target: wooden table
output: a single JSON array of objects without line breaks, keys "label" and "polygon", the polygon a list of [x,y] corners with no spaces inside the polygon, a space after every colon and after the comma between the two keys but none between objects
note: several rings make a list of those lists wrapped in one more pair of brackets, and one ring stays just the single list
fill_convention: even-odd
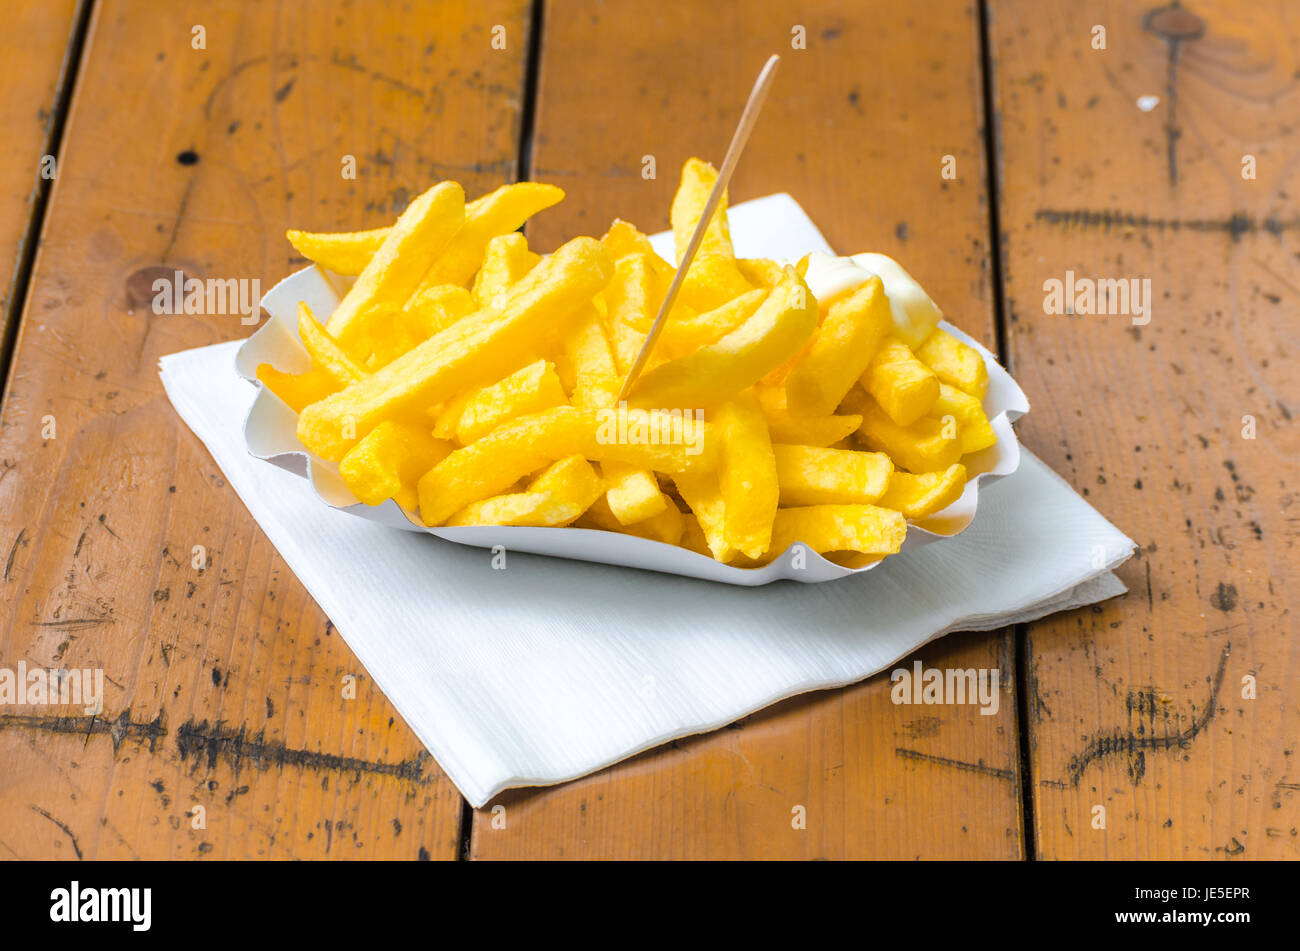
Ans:
[{"label": "wooden table", "polygon": [[[0,172],[6,375],[0,448],[0,666],[103,667],[106,711],[95,717],[0,707],[0,855],[30,858],[511,858],[515,857],[1294,858],[1300,851],[1300,650],[1292,620],[1300,498],[1297,363],[1300,8],[1191,0],[1178,7],[1066,0],[745,2],[311,2],[174,4],[132,0],[12,0],[0,98],[6,153]],[[432,180],[456,178],[472,195],[523,176],[563,185],[569,198],[528,232],[540,248],[622,217],[661,228],[681,162],[692,153],[719,160],[753,72],[770,51],[785,53],[782,74],[731,189],[736,202],[778,190],[794,194],[840,251],[878,250],[903,260],[956,323],[998,349],[1032,400],[1021,439],[1142,547],[1120,571],[1129,595],[1012,630],[950,636],[916,654],[927,666],[1000,668],[1004,692],[999,716],[956,705],[924,710],[891,704],[887,677],[790,700],[715,733],[674,743],[570,785],[507,793],[481,811],[468,808],[276,553],[162,394],[155,363],[164,353],[248,335],[235,317],[155,317],[148,306],[154,270],[275,280],[304,265],[281,236],[288,225],[343,230],[384,225]],[[1152,320],[1045,314],[1043,282],[1077,276],[1151,278]],[[359,676],[356,699],[340,699],[339,678]],[[807,829],[792,829],[792,806],[805,806]],[[43,155],[56,157],[54,180],[41,178]]]}]

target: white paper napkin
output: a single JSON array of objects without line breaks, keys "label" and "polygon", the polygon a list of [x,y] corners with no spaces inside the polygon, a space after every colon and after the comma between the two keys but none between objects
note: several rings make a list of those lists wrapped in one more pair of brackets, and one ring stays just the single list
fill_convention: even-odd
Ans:
[{"label": "white paper napkin", "polygon": [[959,537],[893,557],[874,572],[813,586],[783,582],[752,588],[523,554],[507,554],[505,570],[493,569],[491,553],[369,523],[322,505],[302,478],[247,455],[241,428],[255,389],[235,375],[233,342],[170,355],[161,360],[162,383],[179,414],[206,445],[231,486],[374,679],[466,798],[477,808],[505,787],[556,783],[581,776],[677,737],[712,730],[793,694],[860,681],[949,630],[986,630],[1109,598],[1126,590],[1108,570],[1128,558],[1135,546],[1028,451],[1017,473],[988,488],[975,522]]},{"label": "white paper napkin", "polygon": [[[491,553],[358,519],[319,502],[303,478],[247,454],[242,427],[255,390],[233,370],[237,341],[166,356],[160,361],[164,388],[182,418],[200,438],[255,519],[381,688],[465,797],[477,808],[502,789],[571,780],[678,737],[713,730],[786,697],[863,680],[950,630],[988,630],[1109,598],[1126,590],[1109,570],[1130,557],[1135,545],[1024,449],[1020,470],[984,490],[975,522],[961,536],[893,556],[873,572],[811,586],[780,581],[759,589],[511,552],[503,569],[494,568]],[[732,208],[732,230],[739,255],[791,258],[828,246],[811,221],[782,194]],[[671,238],[655,236],[662,253],[671,254]]]}]

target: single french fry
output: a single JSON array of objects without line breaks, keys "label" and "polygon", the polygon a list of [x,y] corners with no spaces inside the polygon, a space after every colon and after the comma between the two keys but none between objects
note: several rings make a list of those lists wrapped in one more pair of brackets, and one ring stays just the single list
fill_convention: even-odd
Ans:
[{"label": "single french fry", "polygon": [[505,421],[553,407],[566,405],[568,401],[561,385],[553,364],[545,360],[538,360],[494,384],[478,390],[465,402],[456,425],[456,440],[464,446],[478,439]]},{"label": "single french fry", "polygon": [[473,202],[467,207],[463,226],[429,268],[420,284],[420,290],[442,284],[466,285],[481,265],[490,238],[516,231],[531,216],[562,201],[565,193],[559,188],[549,184],[521,182],[503,186]]},{"label": "single french fry", "polygon": [[478,394],[479,389],[466,389],[448,399],[434,411],[433,418],[432,435],[440,439],[455,440],[457,431],[465,405]]},{"label": "single french fry", "polygon": [[863,386],[893,421],[900,426],[911,425],[931,410],[939,394],[939,380],[933,371],[917,359],[908,346],[900,340],[890,337],[880,344],[862,378]]},{"label": "single french fry", "polygon": [[[724,193],[707,227],[696,256],[683,280],[680,295],[687,304],[699,311],[712,310],[753,287],[741,274],[736,263],[726,216],[727,199]],[[717,179],[717,171],[709,164],[693,157],[683,167],[680,183],[671,207],[671,216],[677,262],[681,261]]]},{"label": "single french fry", "polygon": [[[431,260],[445,249],[464,221],[464,193],[456,182],[442,182],[417,197],[389,230],[383,242],[326,323],[327,330],[347,348],[369,331],[368,323],[399,311],[416,289]],[[356,354],[363,359],[367,354]]]},{"label": "single french fry", "polygon": [[713,344],[649,370],[639,377],[630,395],[630,402],[643,406],[696,408],[715,405],[753,384],[803,346],[816,327],[818,316],[815,300],[803,282],[792,269],[787,268],[781,282],[745,322]]},{"label": "single french fry", "polygon": [[483,262],[474,279],[472,296],[479,307],[488,306],[498,293],[517,282],[540,261],[540,256],[530,250],[523,234],[518,231],[490,238],[486,246]]},{"label": "single french fry", "polygon": [[833,413],[853,385],[866,371],[893,325],[889,303],[879,279],[873,276],[858,288],[832,302],[807,348],[784,380],[787,397],[787,410],[796,414],[823,416]]},{"label": "single french fry", "polygon": [[403,311],[404,322],[416,333],[420,342],[444,330],[476,310],[478,306],[471,293],[461,286],[449,285],[434,285],[418,292],[410,298]]},{"label": "single french fry", "polygon": [[621,525],[632,525],[661,514],[671,505],[670,500],[663,494],[652,471],[642,467],[611,461],[602,464],[601,469],[606,485],[606,501],[612,513]]},{"label": "single french fry", "polygon": [[341,348],[336,341],[315,318],[306,302],[300,301],[298,308],[298,327],[299,337],[310,355],[314,365],[326,373],[341,387],[363,378],[367,373],[352,360]]},{"label": "single french fry", "polygon": [[988,387],[988,373],[986,364],[980,352],[940,328],[935,328],[916,351],[917,357],[937,374],[941,381],[957,388],[978,400],[982,400]]},{"label": "single french fry", "polygon": [[783,265],[771,259],[759,259],[736,259],[736,265],[742,276],[752,285],[757,288],[770,289],[776,286],[780,281],[783,271]]},{"label": "single french fry", "polygon": [[607,502],[608,495],[597,499],[576,523],[577,527],[621,533],[649,539],[671,545],[678,545],[681,541],[689,523],[695,520],[682,512],[674,504],[670,504],[659,514],[632,524],[623,524],[615,516]]},{"label": "single french fry", "polygon": [[777,444],[773,446],[781,505],[786,507],[828,504],[876,504],[888,489],[894,466],[889,457],[882,453]]},{"label": "single french fry", "polygon": [[703,533],[708,553],[717,561],[725,563],[735,558],[737,551],[729,542],[726,531],[725,506],[719,485],[719,479],[715,472],[694,474],[681,474],[674,476],[673,482],[682,498],[690,508],[700,529]]},{"label": "single french fry", "polygon": [[[698,444],[692,445],[681,434],[681,416],[677,416],[677,442],[644,443],[618,439],[617,427],[601,413],[564,406],[509,420],[478,440],[451,453],[419,479],[420,516],[428,525],[438,525],[467,505],[504,491],[520,478],[566,456],[575,454],[600,462],[615,461],[664,472],[710,471],[716,464],[716,454],[705,423],[698,426]],[[670,418],[662,422],[670,430]],[[670,414],[648,414],[667,418]]]},{"label": "single french fry", "polygon": [[571,455],[554,463],[528,485],[524,492],[497,496],[470,504],[447,520],[447,526],[495,525],[553,527],[568,525],[580,517],[600,496],[603,486],[601,479],[589,462],[580,455]]},{"label": "single french fry", "polygon": [[764,417],[757,401],[751,394],[743,393],[723,404],[716,415],[715,425],[722,438],[722,448],[718,466],[719,486],[724,504],[724,518],[727,543],[751,559],[760,557],[768,548],[779,497],[777,463]]},{"label": "single french fry", "polygon": [[963,493],[967,479],[967,472],[964,466],[958,463],[943,470],[919,474],[897,471],[891,475],[888,489],[878,502],[881,507],[901,512],[907,519],[921,519],[940,511],[955,502]]},{"label": "single french fry", "polygon": [[765,411],[772,440],[777,443],[818,447],[829,447],[845,439],[861,426],[861,415],[798,416],[784,412],[773,414]]},{"label": "single french fry", "polygon": [[405,509],[414,510],[418,503],[415,486],[419,477],[448,454],[452,448],[451,443],[433,438],[427,430],[409,423],[385,421],[377,426],[344,456],[339,465],[339,472],[346,485],[361,502],[375,507],[391,497]]},{"label": "single french fry", "polygon": [[588,306],[575,324],[574,330],[565,338],[564,353],[573,376],[571,388],[573,406],[586,409],[596,409],[611,406],[617,394],[620,380],[604,321],[594,306]]},{"label": "single french fry", "polygon": [[443,402],[462,390],[487,384],[519,368],[550,334],[564,332],[582,311],[582,307],[608,281],[612,268],[602,247],[593,238],[577,238],[562,246],[488,309],[463,319],[362,380],[302,410],[297,427],[300,441],[312,452],[335,461],[382,419]]},{"label": "single french fry", "polygon": [[753,315],[769,294],[766,289],[757,288],[740,295],[715,309],[699,314],[679,313],[678,307],[674,306],[655,347],[675,356],[681,356],[712,344],[738,328]]},{"label": "single french fry", "polygon": [[777,443],[821,447],[828,447],[845,439],[858,429],[861,423],[861,416],[852,414],[844,415],[809,416],[794,414],[788,411],[784,387],[760,385],[753,387],[766,418],[773,443]]},{"label": "single french fry", "polygon": [[340,389],[340,384],[328,373],[316,366],[303,374],[292,374],[281,371],[269,364],[259,364],[256,371],[257,378],[290,408],[299,413],[308,405],[324,398]]},{"label": "single french fry", "polygon": [[287,231],[287,238],[295,249],[305,258],[340,275],[353,276],[361,274],[388,234],[388,227],[365,231],[337,233],[317,233],[294,230]]},{"label": "single french fry", "polygon": [[916,474],[944,469],[960,460],[961,446],[955,431],[948,433],[940,420],[924,417],[907,427],[899,426],[859,387],[855,387],[845,399],[841,408],[862,416],[862,423],[855,435],[870,449],[884,452],[892,458],[896,466]]},{"label": "single french fry", "polygon": [[779,509],[774,523],[770,555],[778,555],[797,542],[806,545],[818,553],[852,551],[872,555],[895,554],[900,548],[907,531],[906,521],[900,512],[869,504],[846,504],[842,505],[819,505]]},{"label": "single french fry", "polygon": [[[670,211],[676,258],[679,263],[687,248],[718,177],[718,172],[712,165],[692,156],[683,166],[678,188],[674,195]],[[734,260],[734,253],[727,217],[727,196],[725,192],[708,225],[697,253],[704,256],[714,256]]]},{"label": "single french fry", "polygon": [[653,249],[648,237],[633,225],[623,219],[615,219],[606,233],[600,240],[612,259],[616,261],[629,254],[644,254],[665,267],[670,267]]},{"label": "single french fry", "polygon": [[641,252],[622,256],[615,262],[614,275],[604,293],[609,321],[620,321],[639,332],[643,340],[657,313],[659,301],[655,299],[656,281],[649,257]]},{"label": "single french fry", "polygon": [[958,425],[958,434],[962,455],[980,451],[997,443],[997,437],[979,400],[954,386],[941,382],[939,397],[931,410],[931,415],[940,418],[952,416]]}]

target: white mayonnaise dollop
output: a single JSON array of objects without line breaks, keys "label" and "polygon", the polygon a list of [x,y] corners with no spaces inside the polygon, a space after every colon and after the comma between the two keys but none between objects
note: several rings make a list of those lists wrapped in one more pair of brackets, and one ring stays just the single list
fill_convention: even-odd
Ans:
[{"label": "white mayonnaise dollop", "polygon": [[879,277],[890,304],[896,335],[914,349],[920,345],[942,318],[942,313],[920,285],[894,260],[883,254],[863,253],[850,258],[815,252],[809,255],[805,282],[822,306],[861,285],[872,275]]}]

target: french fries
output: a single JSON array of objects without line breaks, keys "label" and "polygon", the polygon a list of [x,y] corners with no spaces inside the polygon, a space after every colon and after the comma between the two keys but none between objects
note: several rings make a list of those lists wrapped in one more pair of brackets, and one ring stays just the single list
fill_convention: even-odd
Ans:
[{"label": "french fries", "polygon": [[[998,438],[981,404],[989,377],[980,353],[936,326],[940,312],[911,277],[887,257],[863,255],[874,276],[820,304],[804,279],[810,264],[735,258],[724,200],[712,219],[655,348],[625,403],[614,402],[676,273],[635,226],[617,219],[600,239],[577,237],[545,256],[531,249],[518,227],[564,196],[554,185],[510,184],[467,204],[459,185],[444,181],[418,197],[391,227],[340,234],[291,231],[288,238],[302,256],[355,282],[323,324],[302,302],[297,330],[311,368],[294,374],[263,364],[258,378],[298,414],[298,438],[310,452],[333,463],[359,502],[377,506],[391,499],[428,526],[568,526],[624,534],[684,548],[745,569],[766,564],[797,542],[842,564],[863,565],[900,550],[910,520],[925,519],[959,499],[969,477],[963,458],[991,447]],[[717,174],[707,162],[688,160],[670,211],[678,261],[693,233]]]}]

